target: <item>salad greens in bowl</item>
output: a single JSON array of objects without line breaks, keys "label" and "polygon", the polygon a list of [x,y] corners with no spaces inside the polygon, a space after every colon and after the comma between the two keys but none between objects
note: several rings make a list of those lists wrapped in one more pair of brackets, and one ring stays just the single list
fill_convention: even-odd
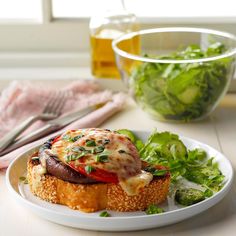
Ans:
[{"label": "salad greens in bowl", "polygon": [[[116,61],[123,80],[128,87],[131,94],[141,108],[155,118],[165,121],[177,121],[184,122],[202,119],[212,112],[226,92],[235,70],[236,40],[236,36],[226,33],[213,30],[194,28],[160,28],[140,31],[126,34],[113,41],[113,46],[116,56]],[[124,42],[138,36],[140,44],[140,52],[135,54],[128,53]]]}]

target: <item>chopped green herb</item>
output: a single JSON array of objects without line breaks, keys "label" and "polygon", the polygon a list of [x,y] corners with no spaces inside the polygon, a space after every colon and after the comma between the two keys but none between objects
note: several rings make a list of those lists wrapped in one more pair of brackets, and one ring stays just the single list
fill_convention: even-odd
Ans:
[{"label": "chopped green herb", "polygon": [[39,157],[35,156],[36,157],[32,157],[33,162],[34,161],[39,160]]},{"label": "chopped green herb", "polygon": [[79,147],[79,150],[81,151],[85,151],[87,150],[83,147]]},{"label": "chopped green herb", "polygon": [[63,136],[62,139],[69,142],[72,142],[72,139],[70,135],[67,134]]},{"label": "chopped green herb", "polygon": [[70,138],[70,135],[66,134],[67,135],[63,135],[62,138],[64,140],[66,140]]},{"label": "chopped green herb", "polygon": [[64,158],[66,158],[66,162],[74,161],[76,159],[77,155],[73,154],[69,155],[68,155]]},{"label": "chopped green herb", "polygon": [[78,135],[70,139],[73,141],[74,142],[75,142],[81,138],[82,137],[84,137],[84,135]]},{"label": "chopped green herb", "polygon": [[78,154],[74,154],[68,155],[66,157],[66,162],[74,161],[79,159],[80,158],[84,156],[89,152],[86,151],[84,151]]},{"label": "chopped green herb", "polygon": [[83,147],[73,147],[71,150],[74,152],[78,152],[85,151],[87,150]]},{"label": "chopped green herb", "polygon": [[159,170],[154,167],[150,166],[146,168],[145,167],[145,171],[149,172],[154,176],[162,176],[166,175],[167,171],[168,170]]},{"label": "chopped green herb", "polygon": [[105,139],[104,141],[104,145],[109,144],[110,143],[110,139]]},{"label": "chopped green herb", "polygon": [[78,159],[85,156],[88,152],[86,151],[81,152],[79,155],[77,155],[75,160],[79,160]]},{"label": "chopped green herb", "polygon": [[18,178],[20,179],[19,180],[25,184],[28,184],[28,179],[26,177],[22,176]]},{"label": "chopped green herb", "polygon": [[87,147],[91,147],[96,146],[96,144],[94,140],[86,140],[86,145]]},{"label": "chopped green herb", "polygon": [[77,153],[78,153],[82,151],[78,148],[80,147],[75,147],[71,148],[67,148],[67,151],[71,151],[70,150]]},{"label": "chopped green herb", "polygon": [[103,152],[105,148],[104,146],[99,146],[95,147],[92,151],[93,154],[95,154]]},{"label": "chopped green herb", "polygon": [[118,152],[122,154],[122,153],[126,153],[126,151],[124,150],[118,150]]},{"label": "chopped green herb", "polygon": [[68,147],[64,149],[66,150],[64,151],[68,152],[72,149],[69,147]]},{"label": "chopped green herb", "polygon": [[102,217],[110,217],[111,215],[106,211],[104,211],[100,213],[99,216]]},{"label": "chopped green herb", "polygon": [[26,179],[26,177],[22,176],[20,177],[19,178],[20,181],[25,181]]},{"label": "chopped green herb", "polygon": [[63,136],[62,139],[67,141],[70,142],[74,142],[78,140],[79,139],[85,135],[78,135],[74,137],[71,137],[71,136],[67,134]]},{"label": "chopped green herb", "polygon": [[155,214],[159,214],[164,212],[165,211],[161,208],[160,208],[157,206],[153,204],[151,205],[149,205],[147,209],[146,208],[145,213],[148,215]]},{"label": "chopped green herb", "polygon": [[94,172],[94,167],[93,167],[89,165],[87,165],[86,167],[85,165],[85,170],[87,174],[90,174],[93,170]]},{"label": "chopped green herb", "polygon": [[108,162],[108,155],[104,154],[99,154],[101,155],[97,155],[95,158],[95,161],[98,162]]},{"label": "chopped green herb", "polygon": [[66,157],[65,155],[65,160],[66,162],[70,162],[71,160],[71,155],[67,155]]}]

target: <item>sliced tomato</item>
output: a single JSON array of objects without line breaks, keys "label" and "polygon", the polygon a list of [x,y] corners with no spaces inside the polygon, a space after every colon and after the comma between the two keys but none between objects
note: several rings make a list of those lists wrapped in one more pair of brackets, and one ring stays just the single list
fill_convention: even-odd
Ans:
[{"label": "sliced tomato", "polygon": [[61,135],[58,136],[53,140],[51,144],[53,144],[58,141],[59,141],[59,140],[61,137]]},{"label": "sliced tomato", "polygon": [[92,166],[92,171],[89,173],[87,173],[85,169],[86,165],[85,164],[75,165],[73,161],[67,163],[70,167],[82,174],[98,181],[104,182],[107,183],[119,183],[117,175],[114,173],[109,172],[105,170],[93,167]]}]

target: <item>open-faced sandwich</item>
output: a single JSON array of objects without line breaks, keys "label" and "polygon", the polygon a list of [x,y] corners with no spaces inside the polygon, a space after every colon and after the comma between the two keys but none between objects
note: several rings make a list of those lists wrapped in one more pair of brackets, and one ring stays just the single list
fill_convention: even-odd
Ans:
[{"label": "open-faced sandwich", "polygon": [[39,152],[30,157],[28,163],[28,181],[30,186],[31,192],[40,198],[50,202],[69,206],[71,208],[86,212],[93,212],[105,209],[119,211],[133,211],[144,210],[151,204],[158,204],[166,200],[169,189],[170,181],[170,175],[168,171],[159,176],[151,174],[154,171],[165,170],[165,168],[158,165],[153,166],[141,160],[137,149],[135,145],[127,136],[114,131],[92,128],[86,129],[70,130],[59,136],[49,140],[40,147]]}]

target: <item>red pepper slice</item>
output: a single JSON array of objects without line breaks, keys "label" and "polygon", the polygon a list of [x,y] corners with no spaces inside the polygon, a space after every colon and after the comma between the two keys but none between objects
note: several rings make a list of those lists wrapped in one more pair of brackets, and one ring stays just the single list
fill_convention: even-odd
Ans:
[{"label": "red pepper slice", "polygon": [[58,141],[60,140],[61,136],[61,135],[58,136],[50,143],[53,144]]},{"label": "red pepper slice", "polygon": [[73,161],[68,163],[67,163],[70,167],[82,174],[98,181],[104,182],[107,183],[118,183],[119,181],[117,175],[114,173],[109,172],[105,170],[93,167],[92,166],[92,171],[89,173],[87,173],[85,169],[86,165],[84,164],[75,165]]}]

